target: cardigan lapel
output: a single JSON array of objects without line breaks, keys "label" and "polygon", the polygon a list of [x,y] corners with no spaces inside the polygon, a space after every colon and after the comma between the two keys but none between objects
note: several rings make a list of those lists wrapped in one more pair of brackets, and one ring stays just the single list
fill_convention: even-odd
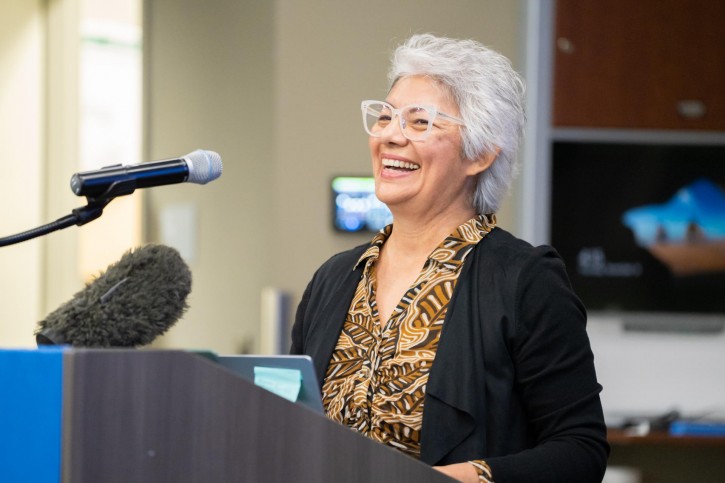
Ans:
[{"label": "cardigan lapel", "polygon": [[309,331],[310,337],[306,343],[305,352],[313,358],[318,384],[322,387],[328,366],[348,312],[351,301],[360,279],[362,272],[362,268],[358,267],[354,270],[349,270],[339,281],[334,294],[323,308],[317,312],[318,316]]},{"label": "cardigan lapel", "polygon": [[[476,285],[471,276],[472,270],[476,264],[478,251],[475,247],[473,252],[469,255],[469,263],[465,263],[457,283],[448,311],[427,386],[421,435],[421,460],[432,465],[439,463],[475,430],[477,417],[481,412],[486,401],[482,401],[483,369],[483,360],[481,336],[477,327],[478,315],[474,296]],[[480,441],[472,446],[480,446],[480,450],[485,449],[486,441]]]}]

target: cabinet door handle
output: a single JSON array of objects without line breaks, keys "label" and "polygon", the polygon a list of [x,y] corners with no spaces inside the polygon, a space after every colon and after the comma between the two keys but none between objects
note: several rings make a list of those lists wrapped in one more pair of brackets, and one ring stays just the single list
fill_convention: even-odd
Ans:
[{"label": "cabinet door handle", "polygon": [[676,103],[676,110],[680,116],[686,119],[699,119],[703,118],[707,110],[705,103],[700,100],[692,99],[687,100],[681,100]]},{"label": "cabinet door handle", "polygon": [[560,52],[567,54],[571,54],[575,51],[575,47],[572,41],[565,37],[558,37],[556,43],[558,48]]}]

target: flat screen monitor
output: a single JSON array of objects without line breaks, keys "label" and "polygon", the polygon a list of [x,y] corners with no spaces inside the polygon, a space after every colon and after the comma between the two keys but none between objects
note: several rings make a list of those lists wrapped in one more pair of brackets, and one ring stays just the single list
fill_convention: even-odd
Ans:
[{"label": "flat screen monitor", "polygon": [[337,176],[332,179],[331,184],[333,227],[337,232],[349,233],[376,232],[392,222],[392,215],[386,205],[381,202],[375,195],[374,177],[361,176]]},{"label": "flat screen monitor", "polygon": [[550,231],[552,244],[564,258],[574,288],[589,310],[621,313],[725,314],[725,145],[688,145],[558,141],[554,143],[552,155]]}]

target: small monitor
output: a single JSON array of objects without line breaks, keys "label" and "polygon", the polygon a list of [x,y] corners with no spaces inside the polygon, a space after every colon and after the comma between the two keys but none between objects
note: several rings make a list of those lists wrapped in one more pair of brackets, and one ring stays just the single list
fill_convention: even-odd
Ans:
[{"label": "small monitor", "polygon": [[331,184],[333,220],[334,229],[339,232],[350,233],[377,232],[392,222],[392,215],[388,208],[375,195],[374,178],[361,176],[337,176],[332,179]]}]

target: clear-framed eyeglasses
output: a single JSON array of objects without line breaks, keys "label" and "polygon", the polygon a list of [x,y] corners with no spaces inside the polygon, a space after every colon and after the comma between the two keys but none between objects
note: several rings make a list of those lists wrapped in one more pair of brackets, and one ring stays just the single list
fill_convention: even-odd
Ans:
[{"label": "clear-framed eyeglasses", "polygon": [[393,120],[397,115],[401,131],[405,137],[411,141],[423,141],[428,137],[437,119],[442,119],[446,121],[460,125],[465,125],[463,120],[438,111],[434,106],[410,105],[396,109],[386,102],[373,100],[364,100],[361,105],[364,128],[369,135],[375,137],[380,137],[383,131]]}]

